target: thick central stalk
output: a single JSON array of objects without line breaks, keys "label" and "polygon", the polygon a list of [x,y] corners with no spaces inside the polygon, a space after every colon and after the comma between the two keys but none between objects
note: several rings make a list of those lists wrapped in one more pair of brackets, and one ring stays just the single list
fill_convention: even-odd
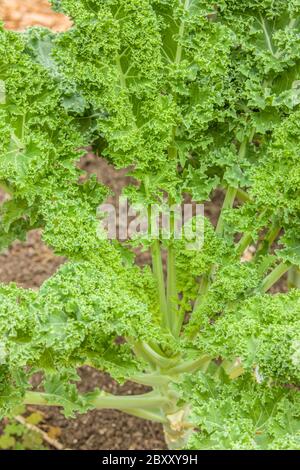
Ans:
[{"label": "thick central stalk", "polygon": [[163,267],[161,252],[160,241],[155,239],[153,243],[151,248],[152,260],[153,272],[157,282],[159,301],[162,319],[162,326],[168,328],[168,313],[166,297],[165,285]]}]

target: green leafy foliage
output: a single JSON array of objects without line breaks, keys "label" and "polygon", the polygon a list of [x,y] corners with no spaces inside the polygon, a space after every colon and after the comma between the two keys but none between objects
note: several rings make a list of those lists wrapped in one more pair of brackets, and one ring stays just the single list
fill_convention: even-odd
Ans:
[{"label": "green leafy foliage", "polygon": [[[8,194],[0,213],[0,248],[7,248],[15,239],[24,240],[29,229],[40,228],[45,242],[67,262],[35,292],[9,284],[0,286],[0,414],[8,417],[19,403],[60,406],[68,418],[95,408],[115,408],[164,424],[169,447],[228,449],[299,449],[300,307],[299,285],[300,207],[299,119],[300,107],[300,1],[236,0],[53,0],[53,6],[70,17],[74,25],[62,34],[35,27],[21,34],[0,30],[0,186]],[[167,241],[160,233],[156,241],[138,236],[132,246],[100,237],[97,208],[107,198],[109,191],[93,177],[79,170],[78,163],[88,146],[117,168],[129,168],[134,183],[123,189],[131,201],[160,207],[193,199],[196,203],[209,202],[216,188],[226,193],[217,228],[204,216],[204,246],[191,250],[186,236],[178,241],[172,232]],[[84,395],[78,392],[78,367],[88,365],[111,374],[118,381],[132,380],[152,387],[154,391],[135,397],[115,397],[97,390]],[[152,268],[135,264],[135,247],[152,252]],[[289,269],[293,275],[292,290],[282,283],[280,294],[271,289]],[[32,391],[30,379],[37,371],[43,375],[37,391]],[[167,253],[166,277],[164,273],[162,251]]]},{"label": "green leafy foliage", "polygon": [[37,432],[30,429],[26,426],[26,423],[37,425],[41,420],[41,415],[37,412],[33,413],[26,418],[25,424],[20,423],[13,419],[9,420],[5,423],[0,435],[0,450],[46,450],[43,444],[43,440],[41,435]]},{"label": "green leafy foliage", "polygon": [[223,449],[242,450],[249,449],[290,450],[299,448],[300,431],[299,422],[299,393],[277,388],[255,384],[249,377],[220,385],[219,381],[207,375],[203,377],[202,373],[185,384],[187,394],[191,386],[195,391],[193,397],[194,413],[192,418],[196,424],[200,426],[201,432],[193,436],[189,443],[190,449],[209,449],[218,450]]}]

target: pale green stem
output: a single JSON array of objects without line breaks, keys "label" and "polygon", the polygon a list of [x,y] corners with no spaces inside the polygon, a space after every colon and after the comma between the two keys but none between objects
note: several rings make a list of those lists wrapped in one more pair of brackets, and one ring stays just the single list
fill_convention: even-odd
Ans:
[{"label": "pale green stem", "polygon": [[[155,239],[152,243],[151,247],[152,267],[153,273],[157,283],[158,294],[160,309],[162,326],[166,328],[168,327],[168,313],[166,295],[165,283],[161,250],[161,245],[159,239]],[[149,206],[148,209],[149,234],[153,233],[151,224],[152,223],[151,210],[151,206]],[[149,182],[148,177],[145,177],[144,184],[145,190],[147,197],[150,197],[149,192]]]},{"label": "pale green stem", "polygon": [[128,410],[123,410],[125,413],[139,418],[163,424],[168,424],[168,420],[164,416],[159,410],[150,410],[134,409],[130,409]]},{"label": "pale green stem", "polygon": [[175,334],[178,337],[180,334],[185,318],[186,311],[185,308],[185,303],[186,299],[189,299],[189,297],[187,293],[183,293],[183,297],[181,302],[182,304],[178,310],[177,315],[176,327]]},{"label": "pale green stem", "polygon": [[[147,372],[127,377],[127,380],[133,382],[143,385],[153,387],[165,385],[168,385],[172,379],[171,377],[154,372],[145,373]],[[135,345],[128,340],[130,343],[135,354],[147,362],[149,361],[149,354],[146,354],[142,349],[141,344]],[[84,365],[100,370],[95,366],[92,361],[85,361]],[[151,364],[156,367],[152,358]]]},{"label": "pale green stem", "polygon": [[265,41],[268,48],[272,55],[275,55],[275,53],[272,42],[272,38],[271,34],[268,30],[268,29],[265,18],[264,19],[261,13],[260,14],[260,23],[262,27],[265,38]]},{"label": "pale green stem", "polygon": [[159,298],[160,308],[162,319],[162,327],[168,327],[168,313],[166,297],[164,276],[162,259],[161,254],[161,249],[159,240],[154,240],[151,248],[152,260],[153,272],[156,279],[158,291]]},{"label": "pale green stem", "polygon": [[252,242],[253,239],[251,234],[247,233],[245,233],[239,242],[236,247],[236,251],[239,256],[242,256],[245,251],[249,246]]},{"label": "pale green stem", "polygon": [[261,243],[256,253],[256,259],[264,252],[270,251],[269,250],[278,236],[282,228],[274,225],[270,229]]},{"label": "pale green stem", "polygon": [[[232,187],[228,187],[226,194],[221,212],[216,229],[216,233],[220,235],[222,235],[224,230],[224,211],[233,207],[234,202],[238,194],[242,194],[243,192],[237,188]],[[246,154],[247,148],[247,147],[249,140],[247,136],[241,144],[239,150],[239,158],[244,158]]]},{"label": "pale green stem", "polygon": [[171,369],[167,372],[171,375],[177,375],[185,373],[189,373],[194,372],[198,370],[206,370],[208,366],[212,360],[212,358],[206,355],[202,356],[196,360],[192,360],[181,364]]},{"label": "pale green stem", "polygon": [[289,27],[291,29],[292,29],[296,27],[299,20],[299,18],[293,18],[290,20]]},{"label": "pale green stem", "polygon": [[289,270],[291,266],[287,264],[282,262],[264,279],[261,286],[261,290],[262,292],[266,292]]},{"label": "pale green stem", "polygon": [[24,149],[24,145],[21,139],[18,138],[15,133],[12,133],[11,135],[11,139],[13,142],[18,148],[18,150],[22,150]]},{"label": "pale green stem", "polygon": [[133,344],[132,342],[131,346],[134,353],[137,357],[143,360],[149,364],[151,368],[155,370],[157,369],[157,365],[153,359],[152,356],[149,356],[142,347],[141,343],[137,343]]},{"label": "pale green stem", "polygon": [[274,260],[272,256],[265,256],[267,257],[263,257],[261,263],[258,264],[258,273],[262,275],[269,271],[269,270],[272,266],[274,262]]},{"label": "pale green stem", "polygon": [[152,391],[148,394],[142,395],[120,396],[112,396],[104,397],[100,396],[95,399],[93,403],[97,409],[106,408],[116,409],[123,410],[137,408],[152,408],[161,406],[166,405],[170,400],[166,397],[162,397],[158,395],[152,395]]},{"label": "pale green stem", "polygon": [[247,202],[251,201],[251,199],[247,192],[241,189],[237,189],[237,195],[236,195],[238,200],[242,202]]},{"label": "pale green stem", "polygon": [[127,87],[126,82],[126,78],[123,71],[121,64],[120,56],[117,56],[116,61],[117,69],[119,73],[120,84],[123,89],[126,89]]},{"label": "pale green stem", "polygon": [[[91,400],[91,404],[96,409],[111,409],[124,410],[148,409],[152,409],[156,407],[162,407],[170,402],[170,398],[161,396],[152,392],[141,395],[124,396],[104,395],[100,395]],[[52,396],[49,394],[37,392],[26,392],[23,402],[26,405],[56,406],[62,407],[62,404],[52,401]]]},{"label": "pale green stem", "polygon": [[[175,58],[175,62],[176,64],[180,64],[182,57],[182,46],[181,42],[184,36],[185,30],[185,22],[186,21],[182,20],[179,30],[179,35],[178,33],[179,39],[177,45],[176,55]],[[190,6],[191,0],[185,0],[184,5],[184,13],[188,10]]]},{"label": "pale green stem", "polygon": [[216,229],[216,233],[220,235],[222,235],[224,230],[224,211],[233,207],[234,202],[237,195],[237,188],[229,187],[228,187],[224,201],[221,213],[218,222]]},{"label": "pale green stem", "polygon": [[209,273],[202,276],[198,292],[198,295],[195,301],[194,308],[193,310],[195,311],[199,305],[202,297],[208,291],[209,285],[209,277],[212,275],[213,271],[214,268],[212,267]]},{"label": "pale green stem", "polygon": [[[178,325],[178,299],[176,285],[176,256],[174,247],[172,245],[172,240],[170,240],[170,244],[168,248],[167,269],[167,306],[168,316],[167,321],[170,330],[175,336]],[[174,233],[174,214],[171,214],[171,232]]]},{"label": "pale green stem", "polygon": [[294,266],[289,270],[288,277],[288,285],[289,289],[300,289],[300,271],[299,267],[295,266]]},{"label": "pale green stem", "polygon": [[152,374],[142,374],[133,376],[128,379],[129,380],[136,383],[147,386],[156,387],[165,386],[169,384],[172,380],[172,378],[167,375],[156,374],[154,373]]},{"label": "pale green stem", "polygon": [[281,227],[275,226],[271,228],[266,237],[266,240],[268,243],[270,247],[274,242],[280,233],[281,229]]},{"label": "pale green stem", "polygon": [[170,358],[163,356],[156,351],[149,345],[144,342],[138,344],[138,348],[141,348],[141,351],[147,356],[148,356],[149,361],[151,361],[157,366],[164,369],[167,369],[174,366],[179,362],[179,358]]}]

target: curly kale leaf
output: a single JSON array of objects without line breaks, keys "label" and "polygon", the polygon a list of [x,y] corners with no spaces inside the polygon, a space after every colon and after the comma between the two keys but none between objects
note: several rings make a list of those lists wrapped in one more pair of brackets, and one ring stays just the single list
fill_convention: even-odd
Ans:
[{"label": "curly kale leaf", "polygon": [[[198,337],[195,341],[200,350],[204,350],[213,357],[220,357],[233,362],[237,357],[245,370],[259,371],[261,381],[266,382],[272,380],[286,384],[298,384],[300,379],[300,364],[297,358],[297,352],[300,342],[300,295],[298,289],[287,294],[267,295],[257,295],[230,305],[230,303],[222,310],[221,301],[218,303],[208,296],[207,302],[202,305],[196,315],[201,315],[201,324]],[[215,312],[215,318],[211,315]]]},{"label": "curly kale leaf", "polygon": [[249,377],[240,378],[234,381],[226,383],[203,374],[199,374],[194,378],[188,379],[183,386],[183,393],[192,390],[192,420],[199,431],[193,434],[188,444],[188,449],[208,449],[219,450],[223,449],[240,450],[253,450],[298,449],[300,440],[299,411],[299,395],[297,391],[257,384]]}]

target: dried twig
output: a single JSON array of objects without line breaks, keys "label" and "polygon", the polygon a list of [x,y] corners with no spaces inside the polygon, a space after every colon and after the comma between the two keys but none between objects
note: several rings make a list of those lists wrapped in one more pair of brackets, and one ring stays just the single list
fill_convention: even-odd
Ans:
[{"label": "dried twig", "polygon": [[17,421],[31,431],[35,432],[41,435],[44,441],[50,445],[51,446],[58,450],[62,450],[64,449],[62,444],[55,439],[51,438],[48,434],[36,426],[27,422],[25,418],[23,416],[17,415],[19,416],[15,416],[15,420]]}]

